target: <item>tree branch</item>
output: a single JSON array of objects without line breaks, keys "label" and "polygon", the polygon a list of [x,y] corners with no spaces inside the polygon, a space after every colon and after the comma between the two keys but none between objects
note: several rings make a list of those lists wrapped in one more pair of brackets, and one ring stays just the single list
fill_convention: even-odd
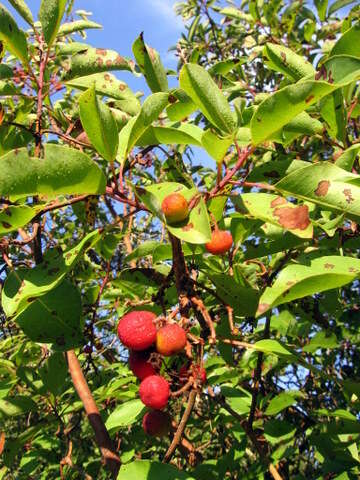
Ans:
[{"label": "tree branch", "polygon": [[83,404],[90,423],[94,431],[96,440],[101,452],[104,461],[112,474],[112,478],[116,479],[120,466],[120,460],[113,445],[108,432],[105,426],[91,392],[81,369],[81,367],[74,350],[67,351],[67,356],[69,371],[75,388]]},{"label": "tree branch", "polygon": [[188,420],[190,416],[196,400],[197,392],[196,390],[192,390],[189,395],[189,400],[186,408],[182,418],[177,429],[172,441],[163,459],[163,463],[168,463],[171,459],[178,445],[179,444]]}]

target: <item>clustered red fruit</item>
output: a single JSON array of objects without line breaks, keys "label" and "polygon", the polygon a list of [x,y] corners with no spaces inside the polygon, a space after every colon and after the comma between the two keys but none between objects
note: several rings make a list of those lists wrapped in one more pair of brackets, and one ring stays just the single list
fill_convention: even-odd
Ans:
[{"label": "clustered red fruit", "polygon": [[153,410],[148,412],[144,415],[142,423],[145,433],[151,436],[160,437],[166,436],[169,432],[171,427],[171,419],[169,413],[158,410]]},{"label": "clustered red fruit", "polygon": [[154,409],[161,410],[167,405],[170,394],[170,390],[169,383],[161,376],[157,375],[153,375],[147,377],[141,382],[139,392],[141,401],[147,406]]},{"label": "clustered red fruit", "polygon": [[186,344],[186,334],[183,328],[176,324],[168,324],[158,330],[156,338],[156,345],[157,351],[161,354],[165,356],[171,356],[178,353],[184,349]]},{"label": "clustered red fruit", "polygon": [[161,208],[165,216],[168,223],[176,223],[180,222],[184,220],[188,217],[189,213],[189,209],[188,202],[182,194],[178,193],[172,193],[164,198],[162,203]]},{"label": "clustered red fruit", "polygon": [[133,311],[123,316],[118,325],[118,334],[119,338],[124,345],[133,350],[138,351],[144,350],[150,347],[156,341],[156,327],[154,323],[156,316],[153,312],[147,311]]},{"label": "clustered red fruit", "polygon": [[205,247],[208,252],[215,255],[220,255],[225,253],[230,250],[233,244],[233,239],[231,233],[223,230],[216,229],[212,232],[211,241],[205,244]]},{"label": "clustered red fruit", "polygon": [[183,350],[187,341],[185,330],[176,324],[168,324],[162,327],[157,331],[155,322],[156,316],[152,311],[132,311],[123,316],[120,320],[118,326],[118,336],[122,343],[130,349],[129,360],[129,366],[135,376],[141,380],[139,391],[140,399],[145,405],[153,410],[147,413],[143,419],[143,427],[146,434],[160,437],[166,435],[169,431],[171,423],[169,414],[161,411],[168,403],[170,395],[170,386],[166,379],[158,374],[159,367],[153,365],[150,360],[151,353],[154,349],[150,349],[156,341],[157,354],[168,356],[176,354]]},{"label": "clustered red fruit", "polygon": [[132,351],[129,356],[129,366],[132,371],[136,377],[142,380],[151,375],[156,375],[156,371],[152,364],[151,364],[149,360],[150,356],[150,352],[142,352]]}]

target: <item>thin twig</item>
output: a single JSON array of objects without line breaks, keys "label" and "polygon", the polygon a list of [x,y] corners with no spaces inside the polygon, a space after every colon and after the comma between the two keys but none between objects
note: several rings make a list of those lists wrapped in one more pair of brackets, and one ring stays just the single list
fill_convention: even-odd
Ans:
[{"label": "thin twig", "polygon": [[189,395],[189,398],[187,406],[171,443],[163,459],[163,463],[168,463],[171,459],[176,449],[180,442],[185,428],[194,406],[197,394],[197,390],[192,390]]}]

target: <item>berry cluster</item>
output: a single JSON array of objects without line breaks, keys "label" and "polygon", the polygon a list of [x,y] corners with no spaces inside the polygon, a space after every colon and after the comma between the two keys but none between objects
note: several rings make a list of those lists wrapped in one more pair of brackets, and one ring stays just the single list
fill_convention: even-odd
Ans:
[{"label": "berry cluster", "polygon": [[[186,220],[190,212],[189,204],[183,195],[179,193],[172,193],[163,200],[161,207],[166,220],[170,225],[178,223]],[[215,221],[215,227],[212,233],[210,242],[206,243],[205,247],[208,252],[214,255],[221,255],[229,251],[233,244],[233,239],[231,233],[226,231],[220,230],[217,226]]]},{"label": "berry cluster", "polygon": [[157,329],[155,323],[156,315],[149,311],[131,311],[120,319],[118,326],[118,336],[122,343],[130,349],[129,360],[129,366],[133,373],[141,382],[139,390],[140,399],[151,410],[144,415],[143,422],[143,428],[148,435],[160,437],[166,435],[171,427],[171,419],[168,413],[161,411],[167,406],[170,395],[170,384],[164,377],[159,374],[160,367],[159,362],[152,362],[152,358],[155,344],[158,359],[162,356],[171,356],[180,353],[185,347],[187,340],[185,329],[174,323],[168,324]]}]

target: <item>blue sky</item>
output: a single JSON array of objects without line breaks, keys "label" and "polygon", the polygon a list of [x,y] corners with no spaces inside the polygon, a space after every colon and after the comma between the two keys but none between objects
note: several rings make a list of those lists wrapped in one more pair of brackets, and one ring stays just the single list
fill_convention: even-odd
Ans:
[{"label": "blue sky", "polygon": [[[160,52],[163,61],[166,67],[176,69],[177,61],[173,52],[168,52],[169,47],[175,45],[183,28],[181,19],[175,15],[173,8],[175,0],[75,0],[75,6],[74,11],[80,9],[92,12],[90,19],[103,25],[103,30],[88,30],[86,41],[76,34],[76,41],[83,41],[97,47],[114,49],[124,56],[132,56],[131,46],[133,42],[141,32],[144,32],[145,41]],[[127,82],[132,89],[146,91],[146,86],[142,78],[137,78],[126,72],[118,72],[117,76]],[[32,11],[34,17],[36,19],[41,0],[27,0],[28,5]],[[11,6],[8,1],[4,0],[8,9],[14,14],[20,26],[27,27]]]}]

